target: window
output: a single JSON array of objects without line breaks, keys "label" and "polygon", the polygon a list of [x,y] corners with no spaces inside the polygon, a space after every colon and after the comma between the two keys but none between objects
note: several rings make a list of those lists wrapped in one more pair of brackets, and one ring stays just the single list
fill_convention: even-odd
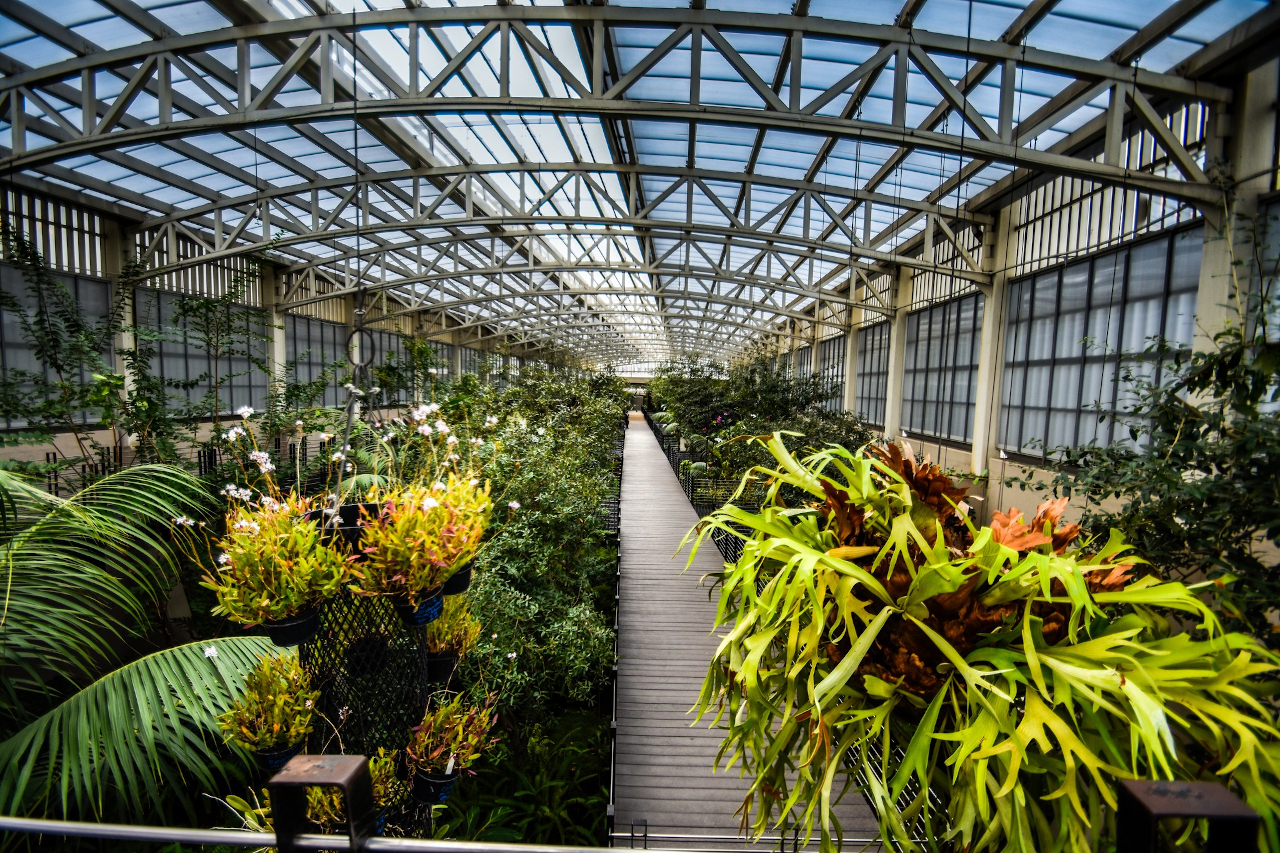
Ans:
[{"label": "window", "polygon": [[435,366],[438,380],[447,380],[453,378],[453,365],[454,345],[441,341],[433,340],[429,342],[435,357]]},{"label": "window", "polygon": [[[12,370],[33,373],[42,370],[41,365],[24,336],[19,315],[0,308],[0,372],[7,378]],[[66,285],[86,320],[95,324],[107,321],[112,312],[111,289],[107,281],[81,276],[54,273],[54,277]],[[11,296],[27,311],[33,311],[35,306],[28,296],[26,283],[20,268],[7,264],[0,264],[0,290]],[[0,426],[16,429],[27,427],[26,419],[0,418]],[[77,423],[90,423],[98,420],[98,413],[85,411],[75,414]],[[111,364],[112,352],[109,344],[100,352],[105,362]],[[86,384],[90,379],[89,370],[82,366],[80,381]]]},{"label": "window", "polygon": [[[214,361],[189,327],[190,322],[179,314],[186,297],[173,293],[139,288],[134,290],[134,318],[138,328],[149,328],[161,333],[151,369],[169,383],[184,383],[189,387],[173,389],[170,406],[179,407],[184,399],[188,403],[198,403],[217,386],[220,414],[227,414],[246,405],[260,411],[266,406],[270,377],[255,361],[266,365],[270,354],[270,330],[264,317],[246,318],[227,345],[242,354],[231,356],[225,355]],[[198,416],[212,416],[212,411]]]},{"label": "window", "polygon": [[1113,422],[1100,422],[1098,412],[1115,413],[1134,400],[1132,392],[1121,379],[1125,371],[1159,383],[1163,366],[1146,351],[1152,338],[1163,338],[1174,347],[1189,347],[1192,342],[1203,239],[1199,227],[1141,242],[1012,282],[1008,292],[1003,388],[999,440],[1002,449],[1045,457],[1047,449],[1109,443],[1120,439]]},{"label": "window", "polygon": [[884,321],[859,329],[857,335],[857,355],[855,379],[855,410],[872,425],[883,427],[885,422],[890,334],[890,322]]},{"label": "window", "polygon": [[461,354],[461,363],[462,373],[465,375],[483,376],[486,354],[483,350],[463,346]]},{"label": "window", "polygon": [[819,375],[830,390],[830,396],[821,404],[826,410],[837,412],[844,408],[845,366],[845,353],[847,345],[847,338],[844,334],[822,340],[819,345]]},{"label": "window", "polygon": [[806,345],[794,351],[792,361],[792,375],[798,377],[807,377],[811,375],[812,371],[812,350],[810,346]]},{"label": "window", "polygon": [[[396,333],[377,330],[369,330],[373,345],[373,357],[370,365],[371,369],[385,364],[390,356],[394,355],[396,361],[401,361],[405,355],[402,336]],[[396,398],[389,398],[384,391],[382,397],[384,405],[388,405],[398,402],[404,402]]]},{"label": "window", "polygon": [[[313,382],[320,376],[325,366],[335,361],[347,362],[348,328],[344,325],[296,315],[287,315],[285,319],[286,357],[289,362],[295,365],[297,382]],[[345,369],[340,368],[333,377],[319,402],[321,406],[342,407],[346,405],[346,393],[342,387],[345,382]]]},{"label": "window", "polygon": [[903,380],[902,427],[909,432],[966,443],[972,439],[975,395],[981,325],[985,300],[979,293],[935,305],[911,314],[906,319]]}]

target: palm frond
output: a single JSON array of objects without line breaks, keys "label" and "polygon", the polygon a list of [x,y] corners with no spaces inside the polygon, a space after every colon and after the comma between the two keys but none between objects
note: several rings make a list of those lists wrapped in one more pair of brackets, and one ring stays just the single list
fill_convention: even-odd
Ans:
[{"label": "palm frond", "polygon": [[46,493],[9,471],[0,471],[0,571],[4,572],[0,627],[0,714],[19,725],[32,718],[31,710],[55,699],[70,684],[84,684],[114,659],[122,640],[140,633],[176,579],[177,569],[170,531],[174,517],[197,514],[208,501],[200,481],[175,466],[143,465],[113,473],[66,500]]},{"label": "palm frond", "polygon": [[148,808],[162,802],[178,805],[185,814],[194,818],[194,805],[184,792],[192,779],[204,790],[223,790],[234,767],[245,762],[244,755],[222,747],[216,719],[242,694],[245,675],[275,647],[264,637],[239,637],[189,644],[159,651],[113,671],[72,696],[0,744],[0,813],[87,819],[117,818],[133,820],[162,818]]}]

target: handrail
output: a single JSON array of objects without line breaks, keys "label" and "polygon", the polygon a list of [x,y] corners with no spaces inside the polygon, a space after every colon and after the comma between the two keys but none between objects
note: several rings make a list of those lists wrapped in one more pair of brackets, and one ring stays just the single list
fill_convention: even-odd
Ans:
[{"label": "handrail", "polygon": [[[276,833],[226,829],[206,829],[81,822],[0,816],[0,832],[35,834],[57,837],[87,837],[114,840],[199,844],[217,844],[251,848],[272,847],[276,845]],[[369,853],[384,851],[430,851],[434,853],[613,853],[608,848],[516,843],[370,837],[360,842],[356,850]],[[294,837],[294,847],[303,850],[326,850],[351,849],[349,836],[344,834],[304,834]]]}]

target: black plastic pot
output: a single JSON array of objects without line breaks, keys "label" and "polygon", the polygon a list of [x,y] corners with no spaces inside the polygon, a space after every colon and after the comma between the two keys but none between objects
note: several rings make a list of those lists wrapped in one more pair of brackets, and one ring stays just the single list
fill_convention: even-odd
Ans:
[{"label": "black plastic pot", "polygon": [[261,768],[269,772],[279,772],[295,756],[299,754],[303,746],[303,741],[291,746],[268,750],[259,750],[254,754]]},{"label": "black plastic pot", "polygon": [[262,624],[269,638],[278,646],[286,647],[299,645],[309,639],[316,634],[320,626],[320,610],[318,606],[298,614],[293,617],[276,621],[267,621]]},{"label": "black plastic pot", "polygon": [[457,770],[449,774],[433,774],[421,772],[416,773],[413,779],[412,790],[413,797],[417,802],[425,804],[440,804],[446,802],[460,774]]},{"label": "black plastic pot", "polygon": [[323,509],[312,510],[303,516],[304,520],[320,522],[321,538],[327,544],[336,544],[339,540],[354,554],[358,555],[361,536],[360,518],[365,517],[376,517],[381,511],[381,503],[358,503],[356,504],[344,504],[338,507],[336,524],[331,516],[326,516]]},{"label": "black plastic pot", "polygon": [[427,656],[426,667],[426,678],[428,683],[434,685],[441,685],[442,690],[448,688],[454,674],[458,660],[457,656],[453,654],[438,654],[432,653]]},{"label": "black plastic pot", "polygon": [[443,608],[443,596],[440,587],[425,594],[416,608],[406,600],[398,599],[393,601],[395,609],[406,626],[410,628],[419,627],[434,621],[441,615]]},{"label": "black plastic pot", "polygon": [[443,595],[455,595],[464,593],[469,589],[472,579],[472,564],[468,563],[457,571],[447,580],[442,585],[441,590]]}]

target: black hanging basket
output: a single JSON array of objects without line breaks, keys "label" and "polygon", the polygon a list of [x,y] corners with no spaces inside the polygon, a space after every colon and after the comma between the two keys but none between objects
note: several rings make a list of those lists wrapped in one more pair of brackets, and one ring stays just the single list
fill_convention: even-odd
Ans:
[{"label": "black hanging basket", "polygon": [[360,556],[359,547],[361,536],[360,518],[365,517],[377,517],[381,512],[381,503],[358,503],[354,504],[343,504],[338,507],[336,521],[321,508],[304,513],[303,519],[307,521],[315,521],[320,524],[322,541],[328,544],[342,544],[355,555]]},{"label": "black hanging basket", "polygon": [[334,725],[348,754],[376,754],[379,747],[389,750],[403,750],[413,727],[421,722],[431,688],[427,680],[428,652],[424,628],[407,629],[386,596],[361,596],[345,593],[328,601],[323,609],[321,630],[314,639],[300,646],[300,663],[308,674],[313,688],[321,692],[319,707],[324,720],[317,724],[312,746],[316,751],[332,749]]},{"label": "black hanging basket", "polygon": [[464,593],[471,587],[473,563],[468,563],[458,570],[447,580],[443,583],[441,590],[443,595],[456,595]]},{"label": "black hanging basket", "polygon": [[427,682],[437,689],[448,690],[453,679],[458,661],[458,657],[452,653],[446,653],[440,654],[430,653],[427,660]]},{"label": "black hanging basket", "polygon": [[304,743],[301,741],[290,746],[266,750],[258,750],[254,754],[259,765],[263,770],[273,773],[282,770],[287,763],[302,750]]},{"label": "black hanging basket", "polygon": [[419,803],[435,805],[446,802],[460,775],[458,770],[448,774],[435,774],[419,772],[413,777],[412,788],[413,798]]},{"label": "black hanging basket", "polygon": [[266,621],[262,624],[269,638],[278,646],[286,647],[298,645],[308,640],[316,634],[320,626],[320,608],[316,606],[286,619],[273,621]]}]

